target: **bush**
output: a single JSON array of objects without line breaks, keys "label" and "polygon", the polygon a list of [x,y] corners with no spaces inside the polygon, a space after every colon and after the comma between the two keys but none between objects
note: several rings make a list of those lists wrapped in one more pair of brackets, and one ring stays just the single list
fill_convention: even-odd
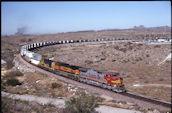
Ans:
[{"label": "bush", "polygon": [[125,53],[127,50],[126,48],[120,48],[119,50]]},{"label": "bush", "polygon": [[119,46],[115,46],[114,49],[119,50]]},{"label": "bush", "polygon": [[133,48],[133,46],[129,46],[129,50],[132,50]]},{"label": "bush", "polygon": [[24,76],[22,75],[24,74],[19,71],[12,71],[5,73],[5,77],[6,79],[11,78],[22,76]]},{"label": "bush", "polygon": [[137,62],[143,60],[141,57],[137,57],[139,58],[136,58],[135,62],[136,60]]},{"label": "bush", "polygon": [[146,57],[150,57],[150,55],[148,54],[146,54]]},{"label": "bush", "polygon": [[20,40],[20,42],[24,42],[28,41],[24,38]]},{"label": "bush", "polygon": [[33,40],[29,38],[29,39],[24,38],[19,41],[21,42],[31,42]]},{"label": "bush", "polygon": [[149,81],[147,80],[145,80],[144,83],[149,83]]},{"label": "bush", "polygon": [[62,85],[63,84],[53,83],[51,85],[52,89],[61,87]]},{"label": "bush", "polygon": [[69,100],[65,102],[65,107],[66,105],[65,109],[71,113],[95,113],[95,108],[99,106],[99,105],[98,103],[103,101],[103,99],[99,97],[96,97],[92,95],[87,95],[84,93],[83,93],[78,97],[73,97]]},{"label": "bush", "polygon": [[106,58],[104,57],[99,60],[106,60]]},{"label": "bush", "polygon": [[129,62],[129,59],[125,60],[120,61],[123,63],[125,63]]},{"label": "bush", "polygon": [[93,64],[93,61],[87,60],[84,62],[87,64]]},{"label": "bush", "polygon": [[33,40],[29,38],[28,41],[29,42]]},{"label": "bush", "polygon": [[139,47],[144,45],[142,44],[138,44]]},{"label": "bush", "polygon": [[164,79],[162,78],[160,78],[159,81],[164,81]]},{"label": "bush", "polygon": [[8,85],[15,86],[17,85],[21,85],[21,84],[17,79],[13,78],[9,79],[6,81],[7,86]]},{"label": "bush", "polygon": [[10,69],[15,65],[11,62],[7,62],[6,67],[6,69]]},{"label": "bush", "polygon": [[1,111],[2,109],[2,113],[6,113],[11,111],[11,109],[9,109],[10,105],[8,104],[12,102],[6,97],[2,97],[1,106],[2,106]]},{"label": "bush", "polygon": [[154,48],[160,48],[162,46],[158,45],[155,45]]},{"label": "bush", "polygon": [[117,60],[113,59],[112,62],[115,62]]}]

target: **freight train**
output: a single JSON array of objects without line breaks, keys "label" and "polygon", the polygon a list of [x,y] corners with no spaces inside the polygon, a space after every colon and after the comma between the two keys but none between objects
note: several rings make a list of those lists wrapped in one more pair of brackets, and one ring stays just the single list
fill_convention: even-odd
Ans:
[{"label": "freight train", "polygon": [[[76,43],[83,42],[80,40],[78,41],[74,41],[73,40],[69,41],[47,42],[37,43],[25,45],[21,47],[21,55],[24,59],[33,64],[37,66],[52,72],[62,72],[67,73],[67,77],[74,80],[97,86],[104,88],[106,88],[115,92],[126,92],[125,87],[123,83],[123,79],[121,76],[120,78],[120,74],[116,72],[112,72],[105,70],[94,70],[89,68],[85,68],[78,66],[71,65],[63,62],[55,61],[44,58],[40,54],[29,51],[30,50],[40,47],[57,44],[68,43],[72,43],[76,42]],[[82,41],[85,42],[87,41]]]}]

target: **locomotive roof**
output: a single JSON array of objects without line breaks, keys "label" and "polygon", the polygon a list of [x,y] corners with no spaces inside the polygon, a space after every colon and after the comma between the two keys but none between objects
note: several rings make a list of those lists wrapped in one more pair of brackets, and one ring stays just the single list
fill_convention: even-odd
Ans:
[{"label": "locomotive roof", "polygon": [[60,61],[56,62],[56,64],[57,62],[59,66],[63,66],[68,67],[75,70],[81,68],[79,66],[75,66],[62,62],[58,62]]},{"label": "locomotive roof", "polygon": [[120,73],[117,72],[108,72],[105,74],[110,74],[115,75]]},{"label": "locomotive roof", "polygon": [[110,74],[115,75],[119,73],[115,72],[111,72],[107,70],[94,70],[90,68],[82,68],[82,67],[78,69],[81,71],[85,71],[85,72],[89,70],[95,71],[99,73],[106,74]]}]

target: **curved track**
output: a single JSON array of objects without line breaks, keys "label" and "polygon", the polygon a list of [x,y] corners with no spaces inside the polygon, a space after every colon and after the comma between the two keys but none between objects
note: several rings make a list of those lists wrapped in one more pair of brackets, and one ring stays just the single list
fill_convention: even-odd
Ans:
[{"label": "curved track", "polygon": [[[155,108],[161,110],[171,110],[171,103],[163,101],[153,99],[140,95],[129,92],[123,93],[117,94],[119,93],[115,93],[109,90],[100,88],[92,85],[90,85],[76,81],[63,77],[65,73],[61,72],[54,73],[46,71],[27,62],[20,56],[18,56],[19,60],[21,61],[28,66],[35,69],[37,71],[42,72],[51,76],[55,76],[58,79],[63,81],[80,87],[86,89],[91,92],[95,93],[104,94],[114,98],[115,100],[120,101],[124,101],[134,103],[145,109],[146,108],[150,107]],[[53,45],[58,44],[70,43],[70,41],[62,41],[59,43],[49,42],[49,44],[45,46]],[[104,41],[104,40],[99,39],[101,40],[95,40],[89,41],[81,40],[75,41],[73,41],[77,43],[84,42],[91,42]],[[38,45],[41,45],[36,43],[35,45],[30,46],[31,48],[28,46],[26,47],[31,51],[33,46],[33,49],[37,48],[37,44]],[[110,41],[111,40],[107,40],[105,41]],[[42,46],[39,46],[40,47]]]}]

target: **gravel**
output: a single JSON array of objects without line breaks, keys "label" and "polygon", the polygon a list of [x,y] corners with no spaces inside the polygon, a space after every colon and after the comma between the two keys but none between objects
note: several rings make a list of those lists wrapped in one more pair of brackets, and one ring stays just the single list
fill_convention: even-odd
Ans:
[{"label": "gravel", "polygon": [[97,108],[96,107],[96,111],[97,111],[101,113],[142,113],[140,111],[130,110],[118,108],[111,107],[109,106],[103,106],[105,105],[101,106]]}]

